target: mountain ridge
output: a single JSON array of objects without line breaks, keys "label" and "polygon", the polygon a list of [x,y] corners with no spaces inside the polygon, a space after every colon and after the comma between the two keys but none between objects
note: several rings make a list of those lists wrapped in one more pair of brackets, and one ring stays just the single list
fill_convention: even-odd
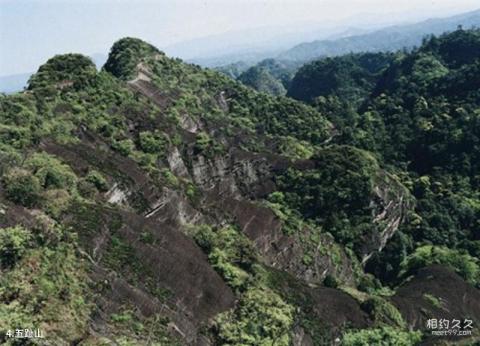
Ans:
[{"label": "mountain ridge", "polygon": [[[98,72],[90,58],[76,54],[55,56],[42,65],[25,92],[0,97],[0,271],[0,330],[31,320],[48,331],[49,341],[60,344],[98,345],[103,343],[181,345],[269,344],[305,346],[335,344],[338,338],[345,345],[386,343],[411,345],[435,341],[423,322],[429,315],[480,319],[479,269],[473,232],[476,204],[474,168],[476,151],[445,141],[457,154],[458,169],[440,161],[435,170],[416,166],[420,161],[407,143],[415,140],[436,155],[436,150],[446,150],[422,134],[443,123],[437,116],[454,118],[461,132],[448,137],[455,141],[475,141],[475,117],[469,115],[477,101],[474,81],[479,34],[473,31],[461,31],[425,42],[421,51],[409,53],[381,68],[375,89],[358,104],[337,105],[335,97],[309,98],[307,103],[257,92],[217,72],[170,58],[149,43],[130,37],[115,42],[104,68]],[[411,123],[399,122],[418,114],[418,133],[407,138],[394,135],[408,133]],[[459,235],[451,249],[441,245],[445,232]],[[466,94],[451,95],[447,85],[466,84]],[[426,105],[422,98],[433,91],[441,93]],[[461,232],[447,219],[458,215]],[[412,107],[410,90],[420,93]],[[356,73],[352,63],[343,74]],[[444,288],[445,277],[454,284]],[[401,108],[404,117],[395,117]],[[465,299],[473,304],[457,304]]]},{"label": "mountain ridge", "polygon": [[419,23],[387,27],[367,34],[356,36],[352,36],[335,40],[315,41],[298,45],[279,55],[277,58],[288,60],[299,60],[306,61],[325,56],[339,55],[351,53],[365,52],[394,51],[405,48],[409,49],[415,46],[419,46],[425,35],[438,35],[448,31],[454,31],[460,24],[467,28],[480,25],[480,9],[446,18],[436,18],[428,19]]}]

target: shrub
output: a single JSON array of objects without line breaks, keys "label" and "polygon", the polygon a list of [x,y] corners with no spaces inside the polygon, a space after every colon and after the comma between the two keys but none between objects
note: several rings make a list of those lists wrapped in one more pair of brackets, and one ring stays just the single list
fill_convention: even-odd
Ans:
[{"label": "shrub", "polygon": [[90,170],[85,179],[86,181],[91,183],[92,184],[100,191],[104,192],[108,190],[108,183],[104,176],[99,172],[95,170]]},{"label": "shrub", "polygon": [[76,180],[76,176],[69,166],[66,165],[56,158],[46,153],[34,153],[24,164],[30,169],[39,180],[42,186],[46,188],[63,189],[63,188],[70,189],[75,186]]},{"label": "shrub", "polygon": [[199,132],[196,137],[195,148],[197,150],[200,152],[204,152],[205,151],[209,148],[212,143],[212,140],[208,134],[204,132]]},{"label": "shrub", "polygon": [[25,252],[29,242],[31,239],[31,233],[27,230],[20,226],[15,226],[17,227],[0,228],[0,262],[1,268],[9,268],[13,266],[22,256]]},{"label": "shrub", "polygon": [[383,328],[372,329],[368,329],[357,331],[350,331],[344,334],[342,344],[344,346],[368,346],[372,345],[395,346],[412,346],[417,344],[421,339],[421,332],[417,331],[413,332],[405,331],[390,327],[381,327]]},{"label": "shrub", "polygon": [[71,199],[71,195],[64,189],[51,189],[44,192],[42,202],[42,209],[46,211],[50,215],[54,217],[59,217],[69,206]]},{"label": "shrub", "polygon": [[425,293],[424,295],[423,293],[423,298],[432,305],[437,308],[442,308],[442,303],[440,299],[431,294]]},{"label": "shrub", "polygon": [[172,187],[175,187],[179,185],[179,181],[177,177],[168,169],[163,169],[162,172],[163,177],[168,185]]},{"label": "shrub", "polygon": [[376,325],[380,326],[385,325],[395,325],[396,327],[405,328],[406,326],[405,322],[402,316],[396,307],[385,299],[377,296],[373,296],[362,303],[362,309],[366,311],[374,321]]},{"label": "shrub", "polygon": [[408,256],[402,264],[402,268],[400,276],[414,273],[417,270],[423,267],[434,264],[441,264],[455,271],[467,281],[473,284],[479,283],[480,273],[480,267],[477,259],[471,256],[467,253],[463,253],[458,250],[450,249],[446,247],[440,246],[425,245],[416,249],[414,253]]},{"label": "shrub", "polygon": [[253,265],[255,261],[255,257],[253,247],[249,240],[242,234],[238,232],[232,227],[226,227],[219,230],[213,230],[210,226],[205,225],[198,227],[195,231],[194,238],[197,243],[208,255],[208,259],[214,268],[225,280],[230,286],[240,291],[245,290],[251,279],[250,274],[253,274]]},{"label": "shrub", "polygon": [[40,194],[42,190],[40,182],[38,178],[30,173],[29,171],[17,168],[9,172],[3,179],[5,189],[6,197],[13,202],[27,207],[31,207],[38,203],[40,199]]},{"label": "shrub", "polygon": [[153,133],[149,131],[144,131],[139,134],[139,143],[142,150],[147,153],[158,153],[165,150],[167,144],[167,140],[165,136],[161,133],[157,132]]},{"label": "shrub", "polygon": [[85,198],[90,198],[94,197],[97,191],[97,189],[95,185],[90,182],[86,181],[87,180],[83,178],[79,180],[77,184],[77,189],[80,195]]},{"label": "shrub", "polygon": [[116,150],[122,155],[124,156],[128,156],[133,150],[135,146],[134,145],[133,141],[130,139],[126,139],[122,140],[113,142],[112,147]]},{"label": "shrub", "polygon": [[327,287],[333,288],[337,288],[339,284],[337,279],[333,276],[329,274],[328,273],[323,281],[323,284]]},{"label": "shrub", "polygon": [[280,296],[271,290],[260,288],[255,288],[246,292],[242,297],[237,308],[233,311],[221,314],[217,319],[218,336],[222,344],[227,345],[267,345],[286,346],[290,345],[290,332],[293,326],[294,312],[294,308],[290,305],[284,302]]}]

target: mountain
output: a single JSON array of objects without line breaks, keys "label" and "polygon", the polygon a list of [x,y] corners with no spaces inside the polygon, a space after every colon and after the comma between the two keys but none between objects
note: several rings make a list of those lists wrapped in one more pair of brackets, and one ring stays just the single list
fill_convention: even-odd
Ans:
[{"label": "mountain", "polygon": [[293,77],[301,64],[290,61],[281,61],[269,58],[252,65],[242,61],[236,63],[220,66],[213,69],[227,75],[258,91],[268,93],[276,96],[285,95]]},{"label": "mountain", "polygon": [[[432,335],[428,319],[471,320],[474,326],[480,322],[479,207],[479,95],[478,81],[480,32],[463,30],[430,39],[411,53],[342,57],[330,76],[341,83],[330,87],[325,95],[300,100],[258,92],[220,73],[171,58],[150,44],[131,37],[115,42],[100,72],[90,58],[76,53],[52,57],[32,76],[26,91],[0,97],[0,343],[13,344],[7,333],[18,326],[42,329],[50,344],[191,345],[404,345],[458,343],[460,336],[444,337]],[[359,89],[357,73],[368,82],[368,91],[351,98],[350,88]],[[270,74],[281,71],[281,66],[270,60],[263,64]],[[475,342],[479,332],[475,329],[460,342]]]},{"label": "mountain", "polygon": [[300,44],[278,55],[277,58],[281,60],[309,61],[320,57],[341,55],[350,53],[367,52],[395,51],[405,48],[410,49],[421,44],[424,37],[430,35],[438,35],[448,31],[454,31],[459,25],[467,28],[480,26],[480,10],[445,18],[428,19],[428,20],[414,24],[392,26],[361,35],[356,35],[333,40],[318,40],[311,42]]},{"label": "mountain", "polygon": [[301,67],[294,76],[289,84],[288,96],[306,102],[311,102],[318,97],[324,97],[335,96],[342,100],[346,101],[353,104],[364,99],[368,95],[372,92],[383,71],[398,57],[397,53],[363,53],[351,54],[333,58],[324,58],[306,64]]},{"label": "mountain", "polygon": [[31,73],[26,73],[22,74],[18,74],[5,76],[1,76],[0,79],[0,92],[9,93],[11,93],[23,90],[24,87],[26,87],[28,80],[31,75]]},{"label": "mountain", "polygon": [[[343,84],[348,83],[351,92],[363,94],[368,93],[373,85],[369,80],[373,77],[369,71],[360,72],[354,77],[356,81],[347,81],[335,71],[341,66],[332,66],[344,60],[355,60],[355,52],[365,52],[380,53],[377,55],[373,54],[369,58],[380,57],[385,52],[391,52],[406,48],[410,49],[420,44],[426,36],[455,30],[459,26],[472,27],[480,24],[480,10],[442,19],[430,19],[421,23],[389,27],[378,30],[362,30],[367,32],[359,36],[360,28],[351,28],[333,35],[327,40],[301,44],[280,54],[270,55],[275,57],[262,60],[260,58],[236,56],[236,63],[223,64],[230,59],[209,60],[216,70],[224,73],[259,91],[267,92],[277,95],[284,95],[285,91],[279,88],[280,83],[288,90],[293,77],[302,64],[307,62],[293,82],[301,84],[293,87],[289,95],[306,102],[306,97],[325,96],[329,92],[304,89],[313,83],[307,79],[317,79],[317,88],[332,86],[338,83]],[[340,59],[321,59],[327,57],[338,56],[345,55]],[[359,54],[360,59],[368,59],[367,55]],[[304,97],[294,94],[296,89]],[[308,64],[309,60],[322,60]],[[337,74],[338,80],[330,79]],[[359,84],[352,89],[351,84]],[[351,35],[354,31],[358,35]],[[333,88],[339,89],[337,85]]]},{"label": "mountain", "polygon": [[282,96],[286,94],[286,90],[280,81],[279,81],[265,69],[255,66],[250,68],[239,76],[238,80],[244,84],[253,88],[258,91],[268,93],[277,96]]},{"label": "mountain", "polygon": [[[328,59],[310,64],[294,78],[289,94],[307,101],[334,123],[340,134],[331,140],[338,145],[351,145],[375,154],[383,162],[404,177],[402,181],[408,186],[416,201],[410,221],[401,226],[395,237],[383,251],[374,255],[366,268],[382,280],[394,280],[407,259],[403,255],[412,251],[412,258],[437,262],[447,252],[478,258],[478,241],[477,222],[480,211],[476,202],[480,196],[477,175],[480,149],[476,143],[480,137],[480,131],[477,114],[480,101],[478,74],[480,59],[480,30],[457,30],[451,33],[428,39],[418,48],[409,53],[400,53],[370,81],[365,90],[357,81],[361,57],[369,57],[371,53]],[[324,64],[341,68],[324,69]],[[369,93],[355,92],[359,87]],[[352,89],[356,98],[349,98]],[[419,243],[425,245],[418,248]]]},{"label": "mountain", "polygon": [[[21,91],[27,87],[28,82],[29,78],[33,75],[33,72],[31,73],[18,74],[6,76],[0,76],[0,92],[7,93],[7,94]],[[99,53],[91,54],[91,58],[99,70],[105,62],[107,58],[105,54]]]},{"label": "mountain", "polygon": [[306,40],[336,38],[344,36],[355,26],[357,31],[367,31],[377,27],[382,24],[377,20],[375,25],[369,24],[373,21],[356,18],[349,18],[348,20],[315,22],[303,22],[278,26],[266,26],[226,32],[225,33],[192,39],[167,46],[163,49],[168,55],[180,57],[185,60],[206,67],[215,67],[243,61],[253,64],[270,57],[275,56],[295,45]]},{"label": "mountain", "polygon": [[285,95],[295,71],[298,67],[299,64],[287,62],[281,62],[274,59],[266,59],[240,73],[241,69],[239,71],[238,67],[242,67],[242,65],[236,64],[222,67],[216,70],[232,75],[238,74],[235,78],[244,84],[253,88],[258,91],[267,93],[278,96],[281,95]]}]

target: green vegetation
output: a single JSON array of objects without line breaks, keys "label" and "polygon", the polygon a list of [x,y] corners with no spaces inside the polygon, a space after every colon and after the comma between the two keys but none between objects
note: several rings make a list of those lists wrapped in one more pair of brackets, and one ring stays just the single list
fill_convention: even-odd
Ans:
[{"label": "green vegetation", "polygon": [[385,299],[379,296],[373,296],[362,303],[362,307],[370,316],[374,320],[375,325],[380,326],[394,326],[402,329],[406,329],[406,324],[397,308],[393,304],[389,302]]},{"label": "green vegetation", "polygon": [[423,293],[423,298],[435,307],[438,308],[442,308],[443,305],[440,299],[430,294],[426,293],[424,295]]},{"label": "green vegetation", "polygon": [[3,177],[3,182],[5,187],[6,197],[15,203],[17,203],[27,207],[36,205],[40,199],[41,187],[40,180],[28,171],[21,169],[13,169]]},{"label": "green vegetation", "polygon": [[43,89],[47,92],[48,89],[57,88],[61,89],[71,87],[78,89],[85,87],[95,80],[96,68],[91,59],[79,54],[67,54],[56,56],[48,60],[47,63],[41,66],[36,74],[35,73],[29,81],[29,89]]},{"label": "green vegetation", "polygon": [[115,336],[115,340],[118,344],[124,346],[146,344],[172,346],[178,346],[181,344],[169,336],[167,330],[168,320],[160,315],[154,315],[146,319],[139,318],[140,313],[134,309],[125,306],[116,313],[110,314],[110,322],[114,325],[117,332]]},{"label": "green vegetation", "polygon": [[370,223],[371,208],[370,199],[379,167],[377,161],[368,153],[349,146],[330,146],[318,151],[311,158],[316,168],[302,170],[288,169],[286,173],[277,177],[277,182],[282,195],[275,194],[283,198],[276,198],[277,204],[289,206],[283,208],[287,225],[293,222],[295,213],[287,210],[292,209],[301,214],[303,218],[311,220],[333,235],[341,243],[354,245],[355,240],[360,240],[360,236],[366,231],[366,224]]},{"label": "green vegetation", "polygon": [[384,69],[386,69],[396,56],[391,53],[366,53],[364,54],[352,54],[334,58],[327,58],[318,60],[302,66],[296,74],[292,81],[288,92],[288,96],[307,102],[312,102],[317,97],[322,97],[335,96],[342,100],[353,104],[357,104],[371,92]]},{"label": "green vegetation", "polygon": [[44,229],[29,229],[19,226],[0,229],[0,252],[2,276],[0,278],[0,330],[4,336],[7,330],[14,330],[20,326],[24,328],[48,330],[48,339],[55,343],[61,343],[61,340],[72,340],[81,336],[88,329],[88,317],[90,313],[88,280],[85,270],[85,265],[82,259],[78,257],[75,249],[76,243],[74,236],[71,232],[56,225],[52,225]]},{"label": "green vegetation", "polygon": [[255,66],[250,68],[239,76],[238,80],[244,84],[253,88],[260,92],[268,93],[277,96],[281,96],[286,94],[286,90],[280,81],[274,78],[265,68]]},{"label": "green vegetation", "polygon": [[[480,197],[478,179],[479,152],[475,144],[479,138],[478,114],[480,105],[479,84],[475,76],[479,68],[478,54],[480,43],[480,34],[478,30],[465,30],[459,29],[449,34],[425,39],[421,47],[412,51],[393,54],[356,54],[343,57],[323,59],[306,65],[298,71],[289,89],[289,94],[312,104],[335,124],[338,135],[333,138],[332,143],[351,146],[368,151],[375,158],[379,165],[394,173],[416,200],[415,209],[408,214],[408,218],[382,252],[374,255],[367,265],[367,270],[388,284],[395,285],[403,261],[419,246],[429,245],[440,246],[449,244],[449,248],[476,254],[474,229],[478,228]],[[347,235],[360,233],[350,229],[355,216],[348,210],[343,217],[336,217],[342,222],[335,222],[338,226],[327,229],[339,239],[345,239],[342,228]],[[316,215],[313,205],[309,204],[306,210]],[[363,186],[350,177],[351,186]],[[341,201],[342,208],[350,201]]]},{"label": "green vegetation", "polygon": [[63,164],[61,161],[52,156],[45,153],[35,153],[25,161],[25,165],[39,180],[42,187],[47,189],[51,188],[72,190],[75,186],[76,180],[76,176],[68,165]]},{"label": "green vegetation", "polygon": [[280,296],[269,290],[256,288],[248,291],[242,296],[237,308],[234,311],[221,314],[216,321],[216,326],[220,342],[224,345],[273,345],[286,346],[290,345],[290,332],[293,324],[294,308],[283,301]]},{"label": "green vegetation", "polygon": [[16,227],[6,228],[0,229],[0,250],[1,256],[0,260],[1,268],[9,268],[13,267],[18,260],[22,257],[27,250],[29,246],[28,245],[31,239],[31,233],[27,230],[22,227],[18,226]]},{"label": "green vegetation", "polygon": [[[317,346],[332,342],[341,332],[343,345],[413,345],[421,340],[421,332],[406,330],[407,322],[388,298],[422,268],[436,264],[456,272],[469,284],[480,286],[480,30],[458,30],[445,36],[426,38],[422,46],[409,52],[355,54],[318,60],[301,67],[292,81],[294,66],[269,59],[246,71],[238,78],[254,90],[215,71],[169,59],[159,50],[138,39],[126,38],[115,43],[104,69],[98,72],[90,59],[74,54],[53,57],[31,79],[28,92],[0,96],[0,332],[18,326],[40,327],[48,330],[54,344],[104,341],[89,334],[90,324],[101,318],[106,342],[175,344],[169,336],[186,326],[197,325],[213,342],[222,345],[290,345],[300,325]],[[163,278],[164,269],[150,265],[155,258],[197,245],[205,253],[187,264],[196,270],[196,259],[216,278],[207,284],[219,284],[231,296],[230,308],[209,316],[170,287],[181,287],[181,283]],[[366,329],[353,330],[346,315],[331,324],[319,320],[319,312],[330,313],[330,304],[344,300],[352,305]],[[426,292],[423,307],[441,308],[448,303]],[[192,299],[212,301],[212,294],[203,296],[202,285],[208,285],[199,277],[199,294]],[[317,311],[323,296],[333,298],[325,302],[326,311]],[[162,237],[174,231],[178,243]],[[141,84],[135,79],[140,68],[145,74]],[[305,103],[281,95],[285,92]],[[182,163],[172,155],[180,152]]]},{"label": "green vegetation", "polygon": [[164,134],[158,131],[154,133],[148,131],[144,131],[139,133],[139,143],[142,150],[147,153],[154,153],[161,154],[166,148],[168,144],[168,137]]},{"label": "green vegetation", "polygon": [[421,341],[421,332],[411,332],[403,331],[390,327],[383,327],[376,329],[367,329],[354,332],[348,332],[343,336],[342,345],[347,346],[366,346],[373,345],[396,346],[412,346],[417,345],[419,341]]},{"label": "green vegetation", "polygon": [[236,307],[232,310],[221,314],[217,317],[212,331],[219,342],[223,345],[290,345],[291,331],[294,320],[294,307],[284,301],[280,295],[266,285],[268,274],[258,265],[253,246],[245,236],[231,227],[216,229],[203,225],[192,230],[194,238],[199,246],[208,254],[208,258],[213,267],[226,281],[232,287],[240,294],[240,300]]},{"label": "green vegetation", "polygon": [[480,266],[477,258],[471,256],[467,253],[445,247],[426,245],[416,249],[415,252],[408,256],[402,264],[402,273],[405,275],[413,273],[420,268],[433,264],[440,264],[450,268],[459,274],[467,281],[473,284],[477,284],[480,283]]},{"label": "green vegetation", "polygon": [[108,190],[108,183],[104,176],[99,172],[95,170],[91,170],[87,175],[85,178],[86,181],[94,185],[99,191],[104,192]]},{"label": "green vegetation", "polygon": [[137,65],[143,59],[153,54],[163,54],[154,47],[146,43],[139,39],[133,38],[123,38],[113,44],[107,61],[104,66],[104,69],[119,78],[126,80],[134,78],[135,72]]},{"label": "green vegetation", "polygon": [[216,230],[207,225],[203,225],[194,231],[194,238],[199,246],[208,254],[208,260],[232,288],[242,291],[246,289],[252,279],[251,275],[255,272],[254,268],[255,258],[253,247],[247,238],[242,234],[230,227]]}]

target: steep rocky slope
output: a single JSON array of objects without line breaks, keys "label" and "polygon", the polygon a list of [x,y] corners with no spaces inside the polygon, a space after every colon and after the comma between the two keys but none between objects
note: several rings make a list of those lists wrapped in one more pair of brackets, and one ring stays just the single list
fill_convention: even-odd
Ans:
[{"label": "steep rocky slope", "polygon": [[[103,71],[97,72],[89,59],[79,55],[56,56],[48,61],[30,81],[29,89],[24,93],[1,97],[0,226],[0,331],[23,325],[44,329],[53,344],[101,345],[105,344],[214,345],[328,345],[363,337],[362,331],[387,333],[391,339],[402,338],[411,344],[421,339],[419,331],[425,326],[418,322],[417,301],[408,295],[416,281],[407,282],[391,299],[386,288],[363,268],[370,258],[385,248],[416,203],[402,181],[369,153],[350,146],[329,144],[337,133],[335,126],[314,109],[297,101],[260,94],[220,74],[172,59],[141,40],[126,38],[115,43]],[[456,276],[465,299],[475,300],[479,291]],[[456,312],[479,318],[480,312],[476,307],[461,308]],[[31,269],[38,278],[16,280]]]}]

